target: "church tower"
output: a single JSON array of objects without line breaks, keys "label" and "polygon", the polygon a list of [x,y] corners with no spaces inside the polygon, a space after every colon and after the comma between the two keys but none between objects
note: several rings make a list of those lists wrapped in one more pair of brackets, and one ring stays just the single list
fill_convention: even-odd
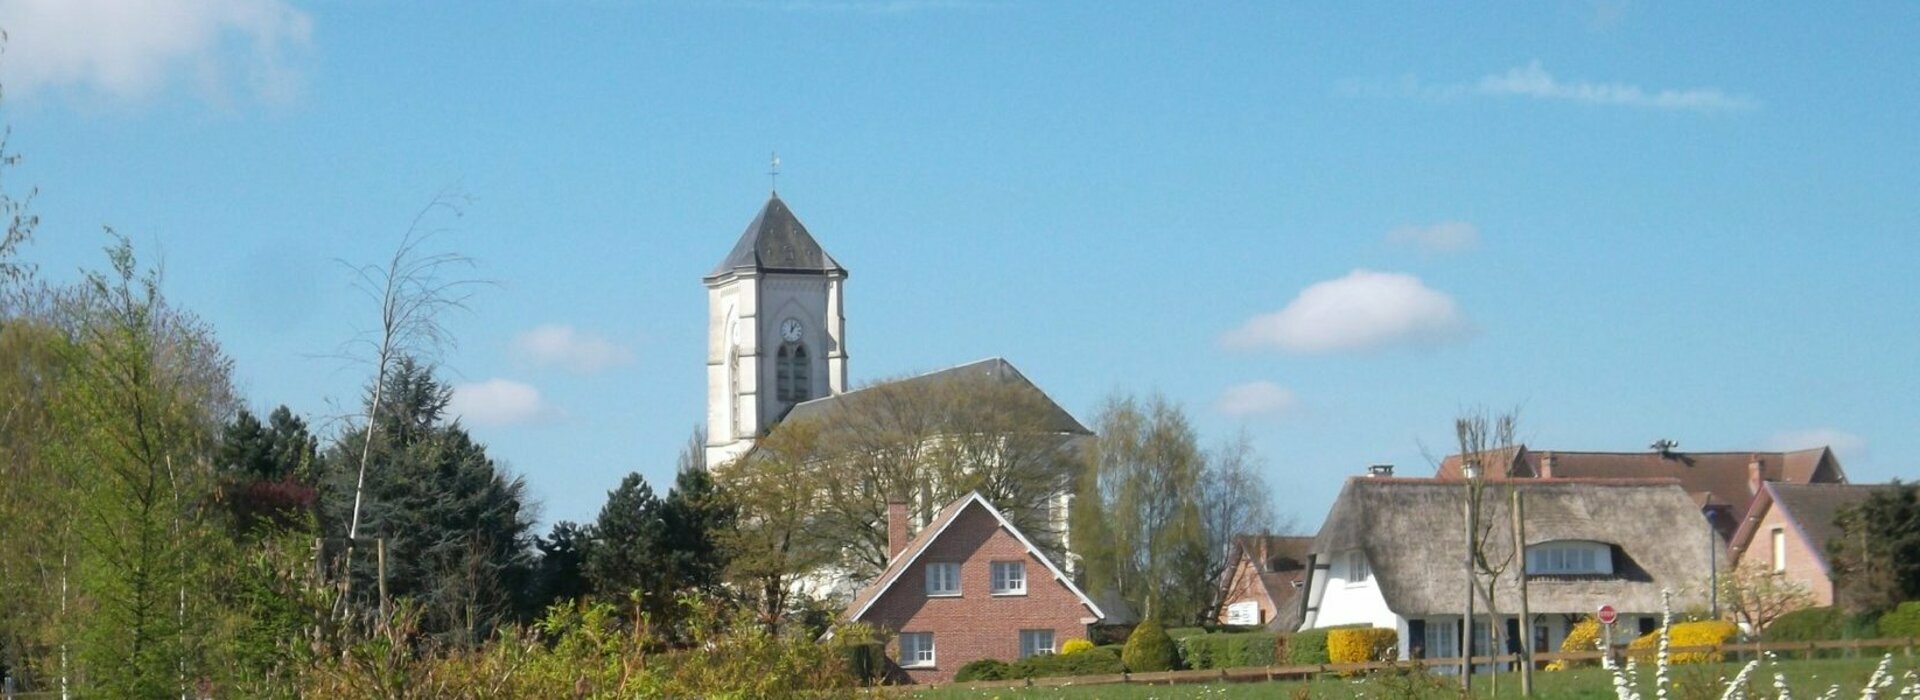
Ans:
[{"label": "church tower", "polygon": [[709,299],[708,402],[706,460],[709,467],[718,466],[742,454],[797,403],[845,391],[847,377],[842,288],[848,272],[826,253],[777,194],[772,195],[724,260],[703,278]]}]

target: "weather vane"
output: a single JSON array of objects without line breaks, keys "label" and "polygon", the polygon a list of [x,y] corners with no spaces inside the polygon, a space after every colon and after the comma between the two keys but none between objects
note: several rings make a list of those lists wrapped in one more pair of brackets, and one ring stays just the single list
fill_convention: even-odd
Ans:
[{"label": "weather vane", "polygon": [[770,162],[770,169],[769,173],[770,179],[770,190],[777,193],[777,179],[779,172],[780,160],[776,151],[771,153]]}]

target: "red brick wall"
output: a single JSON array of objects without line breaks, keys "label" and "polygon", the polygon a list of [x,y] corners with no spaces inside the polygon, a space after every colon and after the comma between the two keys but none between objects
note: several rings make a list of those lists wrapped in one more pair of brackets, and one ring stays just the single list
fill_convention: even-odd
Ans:
[{"label": "red brick wall", "polygon": [[[1053,629],[1056,650],[1068,640],[1087,637],[1087,625],[1081,621],[1093,615],[1063,583],[1055,580],[1043,562],[1027,554],[1025,547],[984,509],[976,505],[967,507],[955,520],[868,610],[861,620],[889,633],[930,631],[934,634],[936,666],[904,669],[915,683],[948,682],[962,665],[981,658],[992,658],[1011,662],[1019,658],[1021,629]],[[1027,592],[1023,595],[991,596],[991,561],[1026,561]],[[960,597],[928,597],[925,592],[925,574],[927,563],[960,562]],[[888,656],[898,662],[898,641],[889,644]]]},{"label": "red brick wall", "polygon": [[1275,613],[1271,599],[1264,593],[1259,580],[1260,575],[1252,559],[1240,555],[1230,575],[1217,622],[1225,625],[1228,620],[1228,608],[1231,604],[1247,601],[1254,601],[1258,603],[1259,611],[1258,623],[1264,624],[1272,619]]}]

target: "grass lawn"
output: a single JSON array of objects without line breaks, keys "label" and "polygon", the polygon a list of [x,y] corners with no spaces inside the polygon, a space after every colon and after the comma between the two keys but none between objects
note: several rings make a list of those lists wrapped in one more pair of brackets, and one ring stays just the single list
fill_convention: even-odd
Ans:
[{"label": "grass lawn", "polygon": [[[1326,678],[1314,681],[1156,686],[1121,684],[1082,687],[1010,688],[977,691],[946,689],[919,692],[914,697],[930,700],[995,698],[1130,699],[1209,698],[1235,699],[1272,698],[1459,698],[1457,681],[1453,677],[1413,676],[1394,679],[1383,678],[1351,679]],[[1794,697],[1809,700],[1820,696],[1836,683],[1841,687],[1840,698],[1857,698],[1880,657],[1865,657],[1857,659],[1781,660],[1770,666],[1764,662],[1750,677],[1750,698],[1773,698],[1773,672],[1784,674]],[[1600,668],[1535,673],[1537,698],[1613,699],[1612,676]],[[1668,695],[1673,700],[1712,700],[1721,697],[1725,679],[1735,677],[1743,663],[1675,666],[1671,674],[1677,685]],[[1518,675],[1475,676],[1475,697],[1489,698],[1496,678],[1501,697],[1520,698]],[[1881,694],[1891,698],[1903,684],[1899,677],[1910,670],[1920,674],[1920,659],[1895,654],[1892,667],[1896,679],[1893,691]],[[1642,697],[1654,700],[1652,665],[1638,669]]]}]

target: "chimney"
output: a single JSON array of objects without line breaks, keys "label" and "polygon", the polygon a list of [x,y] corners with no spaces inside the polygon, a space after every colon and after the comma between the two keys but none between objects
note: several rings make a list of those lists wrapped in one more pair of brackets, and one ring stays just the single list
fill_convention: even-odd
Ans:
[{"label": "chimney", "polygon": [[1748,467],[1748,483],[1750,494],[1757,494],[1761,489],[1765,479],[1762,463],[1757,455],[1751,455]]},{"label": "chimney", "polygon": [[891,500],[887,504],[887,545],[889,562],[906,548],[908,541],[908,509],[905,501]]},{"label": "chimney", "polygon": [[1549,479],[1553,478],[1553,467],[1554,457],[1552,451],[1547,451],[1542,453],[1538,477],[1544,479]]},{"label": "chimney", "polygon": [[1391,464],[1375,464],[1368,467],[1368,476],[1376,478],[1391,477],[1394,475],[1394,466]]}]

